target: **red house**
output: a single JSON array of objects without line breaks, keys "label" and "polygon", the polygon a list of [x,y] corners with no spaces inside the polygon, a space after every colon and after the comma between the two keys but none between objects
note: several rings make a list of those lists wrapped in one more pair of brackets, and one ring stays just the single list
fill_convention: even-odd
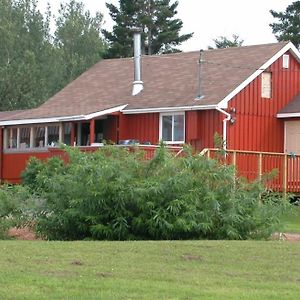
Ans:
[{"label": "red house", "polygon": [[[135,140],[142,144],[157,145],[161,139],[170,145],[180,145],[187,142],[199,151],[214,147],[214,133],[219,133],[223,138],[224,144],[231,156],[231,163],[241,164],[241,158],[235,155],[251,151],[262,152],[273,152],[284,156],[267,167],[260,161],[261,167],[249,158],[246,159],[252,166],[244,165],[248,172],[255,165],[254,171],[259,174],[289,159],[288,153],[300,154],[300,52],[290,43],[279,43],[195,52],[147,56],[139,56],[139,37],[136,33],[135,39],[137,43],[135,59],[127,58],[102,60],[76,79],[38,108],[21,111],[7,112],[0,113],[1,139],[0,179],[12,182],[18,182],[27,160],[32,155],[43,158],[53,155],[53,150],[59,142],[79,146],[100,146],[103,140],[119,143],[125,140]],[[288,182],[288,176],[282,173],[278,180]]]}]

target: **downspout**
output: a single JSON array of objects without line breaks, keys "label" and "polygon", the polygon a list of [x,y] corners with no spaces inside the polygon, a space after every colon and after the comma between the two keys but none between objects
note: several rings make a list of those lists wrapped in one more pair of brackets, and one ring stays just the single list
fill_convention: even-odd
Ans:
[{"label": "downspout", "polygon": [[222,109],[218,107],[216,107],[216,111],[217,110],[223,114],[227,116],[225,117],[227,118],[223,119],[223,149],[226,150],[227,148],[227,125],[228,121],[230,121],[232,117],[230,116],[232,115]]}]

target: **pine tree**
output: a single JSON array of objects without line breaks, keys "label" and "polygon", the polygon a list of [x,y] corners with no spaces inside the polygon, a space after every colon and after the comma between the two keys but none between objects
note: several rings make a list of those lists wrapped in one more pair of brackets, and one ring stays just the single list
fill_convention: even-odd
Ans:
[{"label": "pine tree", "polygon": [[278,41],[289,41],[293,42],[296,47],[300,48],[300,1],[294,1],[291,5],[287,6],[285,12],[276,12],[273,10],[270,11],[273,17],[278,19],[278,23],[274,23],[270,24],[272,30],[276,37]]},{"label": "pine tree", "polygon": [[231,40],[224,36],[220,36],[219,38],[213,39],[215,46],[209,46],[208,49],[221,49],[235,47],[241,47],[243,44],[244,40],[241,40],[239,36],[240,35],[233,34],[232,36],[232,40]]},{"label": "pine tree", "polygon": [[178,1],[172,2],[168,0],[119,0],[119,8],[112,4],[105,3],[110,12],[110,15],[116,24],[111,32],[104,30],[103,33],[109,45],[107,56],[111,58],[120,57],[129,57],[133,55],[132,44],[132,27],[140,27],[142,30],[142,47],[143,53],[148,55],[175,52],[179,52],[178,46],[185,41],[192,37],[193,33],[180,35],[180,31],[184,23],[179,19],[175,18],[177,11]]}]

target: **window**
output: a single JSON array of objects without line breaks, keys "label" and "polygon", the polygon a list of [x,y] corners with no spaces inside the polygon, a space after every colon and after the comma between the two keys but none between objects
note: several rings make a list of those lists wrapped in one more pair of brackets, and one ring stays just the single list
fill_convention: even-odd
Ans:
[{"label": "window", "polygon": [[261,96],[264,98],[271,98],[272,96],[272,73],[270,72],[263,72],[262,74],[262,78],[261,83],[262,81],[261,92]]},{"label": "window", "polygon": [[289,67],[289,55],[285,54],[285,56],[284,54],[282,58],[283,68],[288,69]]},{"label": "window", "polygon": [[161,114],[160,119],[160,139],[168,143],[184,143],[185,137],[185,117],[184,113],[167,113],[165,114]]},{"label": "window", "polygon": [[70,123],[64,123],[63,128],[63,143],[67,145],[71,145],[71,138],[72,124]]},{"label": "window", "polygon": [[20,148],[22,149],[31,147],[30,146],[30,131],[31,131],[30,127],[22,127],[24,128],[20,128]]},{"label": "window", "polygon": [[50,125],[49,127],[48,125],[48,129],[47,144],[49,146],[57,146],[59,143],[59,126],[57,125]]},{"label": "window", "polygon": [[34,143],[33,147],[44,147],[45,145],[44,146],[45,140],[45,127],[38,126],[40,127],[36,127],[35,130]]}]

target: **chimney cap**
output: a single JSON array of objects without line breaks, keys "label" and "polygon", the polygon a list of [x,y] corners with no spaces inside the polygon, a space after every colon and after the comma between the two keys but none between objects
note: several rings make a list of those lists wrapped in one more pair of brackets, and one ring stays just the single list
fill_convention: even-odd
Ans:
[{"label": "chimney cap", "polygon": [[131,30],[132,32],[137,33],[141,33],[142,32],[142,28],[140,27],[132,27]]}]

